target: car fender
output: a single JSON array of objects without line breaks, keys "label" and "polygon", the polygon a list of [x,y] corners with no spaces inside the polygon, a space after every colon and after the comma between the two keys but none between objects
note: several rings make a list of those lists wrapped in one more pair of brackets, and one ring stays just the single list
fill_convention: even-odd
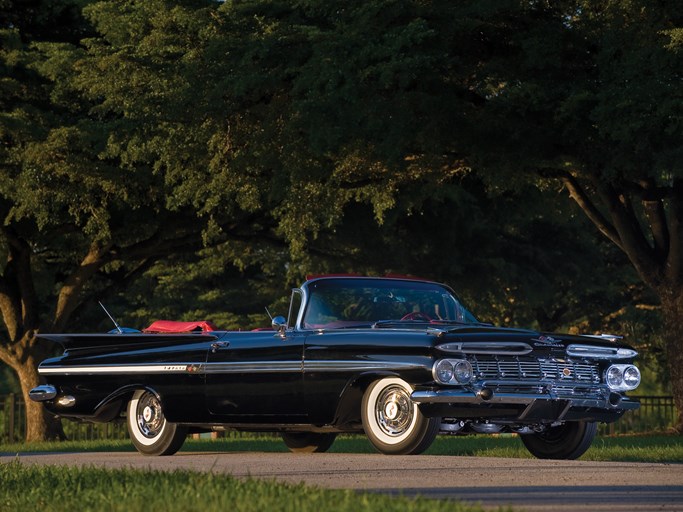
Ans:
[{"label": "car fender", "polygon": [[135,391],[143,389],[155,394],[161,401],[162,399],[156,391],[147,385],[139,384],[129,384],[119,388],[100,401],[95,408],[93,420],[100,422],[106,422],[111,421],[120,415],[125,408],[132,397]]},{"label": "car fender", "polygon": [[335,415],[334,424],[339,427],[350,426],[360,423],[361,413],[361,404],[364,392],[372,382],[383,378],[396,377],[401,377],[397,372],[385,371],[372,371],[362,373],[351,378],[342,390]]}]

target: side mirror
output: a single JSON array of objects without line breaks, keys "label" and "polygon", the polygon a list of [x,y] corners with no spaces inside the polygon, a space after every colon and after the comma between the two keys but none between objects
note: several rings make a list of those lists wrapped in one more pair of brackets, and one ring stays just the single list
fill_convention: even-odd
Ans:
[{"label": "side mirror", "polygon": [[285,332],[287,328],[287,321],[285,317],[281,316],[277,316],[272,319],[272,327],[278,332],[281,337],[285,338]]}]

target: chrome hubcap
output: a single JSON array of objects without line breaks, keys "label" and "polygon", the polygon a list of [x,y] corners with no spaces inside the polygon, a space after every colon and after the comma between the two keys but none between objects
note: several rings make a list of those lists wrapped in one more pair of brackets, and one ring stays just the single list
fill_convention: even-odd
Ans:
[{"label": "chrome hubcap", "polygon": [[413,422],[414,414],[414,409],[413,404],[408,394],[405,389],[399,386],[389,386],[381,392],[376,403],[375,414],[378,426],[388,436],[400,436],[410,429]]},{"label": "chrome hubcap", "polygon": [[151,407],[148,406],[144,408],[143,413],[143,419],[147,422],[149,422],[152,418],[154,414],[154,412]]},{"label": "chrome hubcap", "polygon": [[161,409],[161,405],[156,397],[150,393],[146,393],[139,398],[136,410],[136,419],[139,430],[145,437],[152,438],[158,436],[164,426],[165,420]]},{"label": "chrome hubcap", "polygon": [[385,409],[385,417],[391,420],[395,420],[398,414],[399,414],[399,410],[398,406],[394,401],[387,403]]}]

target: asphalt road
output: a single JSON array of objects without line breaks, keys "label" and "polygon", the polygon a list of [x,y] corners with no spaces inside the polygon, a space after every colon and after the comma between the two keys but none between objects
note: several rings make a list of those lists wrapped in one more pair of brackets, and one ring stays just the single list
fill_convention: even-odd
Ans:
[{"label": "asphalt road", "polygon": [[344,488],[396,494],[417,495],[433,498],[448,498],[480,503],[488,508],[509,505],[528,511],[631,512],[656,511],[683,512],[683,464],[564,461],[549,461],[530,459],[487,458],[444,456],[387,456],[371,454],[304,454],[249,452],[213,453],[194,453],[182,452],[170,457],[147,457],[134,453],[0,454],[0,464],[18,459],[25,464],[71,465],[170,470],[181,468],[224,473],[239,477],[267,478],[285,482],[306,484],[329,488]]}]

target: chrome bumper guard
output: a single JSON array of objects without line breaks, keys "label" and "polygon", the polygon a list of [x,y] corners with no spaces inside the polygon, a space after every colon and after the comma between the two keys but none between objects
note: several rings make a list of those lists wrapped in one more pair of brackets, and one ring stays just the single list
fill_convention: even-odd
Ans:
[{"label": "chrome bumper guard", "polygon": [[35,402],[39,402],[51,400],[55,398],[57,394],[57,391],[55,387],[50,385],[41,385],[29,391],[29,398]]}]

